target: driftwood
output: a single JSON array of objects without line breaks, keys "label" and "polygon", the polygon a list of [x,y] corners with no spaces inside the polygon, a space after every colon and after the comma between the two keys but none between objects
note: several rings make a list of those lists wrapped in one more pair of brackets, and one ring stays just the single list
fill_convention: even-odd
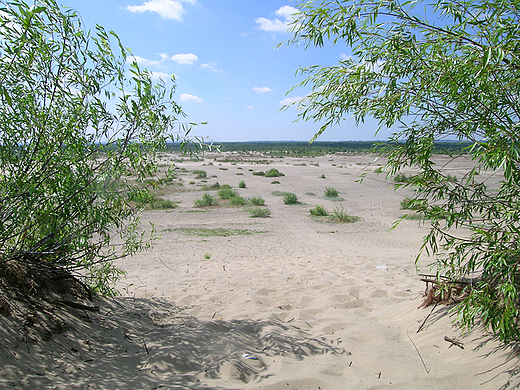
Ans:
[{"label": "driftwood", "polygon": [[464,343],[463,343],[455,338],[449,338],[447,335],[446,337],[445,335],[444,340],[451,343],[450,348],[453,345],[455,345],[461,348],[462,349],[464,349]]},{"label": "driftwood", "polygon": [[425,289],[423,302],[421,303],[420,307],[426,307],[434,304],[436,305],[440,303],[448,305],[460,302],[467,296],[468,290],[475,281],[472,279],[461,278],[457,280],[452,280],[442,276],[438,278],[434,275],[420,275],[421,279],[420,280],[426,283],[426,289]]}]

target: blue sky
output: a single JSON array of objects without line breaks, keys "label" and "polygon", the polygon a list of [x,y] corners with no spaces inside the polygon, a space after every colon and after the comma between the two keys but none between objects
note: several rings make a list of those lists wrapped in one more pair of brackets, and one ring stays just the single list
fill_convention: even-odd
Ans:
[{"label": "blue sky", "polygon": [[[281,106],[290,99],[298,99],[311,91],[300,89],[287,94],[288,90],[303,78],[294,74],[299,66],[333,65],[344,55],[349,55],[347,46],[339,46],[305,50],[301,47],[275,47],[290,36],[285,29],[296,4],[287,0],[124,0],[61,0],[62,5],[76,9],[80,14],[87,28],[93,29],[96,23],[116,32],[141,65],[158,76],[175,74],[177,83],[176,99],[188,116],[189,122],[208,122],[196,130],[198,136],[206,136],[215,141],[294,140],[309,141],[319,128],[319,124],[308,122],[294,122],[298,113],[292,108],[284,112],[280,111]],[[326,131],[318,140],[360,140],[373,139],[377,125],[369,121],[358,129],[350,120],[341,125]],[[384,139],[388,133],[382,132],[375,138]]]}]

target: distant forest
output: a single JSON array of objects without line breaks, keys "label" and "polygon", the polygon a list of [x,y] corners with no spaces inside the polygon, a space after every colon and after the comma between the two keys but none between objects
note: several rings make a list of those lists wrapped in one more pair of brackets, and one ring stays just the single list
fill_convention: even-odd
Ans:
[{"label": "distant forest", "polygon": [[[312,143],[301,141],[251,141],[249,142],[230,142],[214,143],[213,147],[217,148],[222,152],[228,152],[232,151],[245,153],[252,152],[256,152],[275,156],[279,155],[290,156],[314,156],[338,153],[367,153],[380,152],[388,143],[381,141],[316,141]],[[473,144],[469,142],[446,141],[435,143],[434,153],[441,154],[457,154],[464,153],[467,148]],[[170,151],[179,151],[181,145],[177,144],[168,144],[167,149]]]}]

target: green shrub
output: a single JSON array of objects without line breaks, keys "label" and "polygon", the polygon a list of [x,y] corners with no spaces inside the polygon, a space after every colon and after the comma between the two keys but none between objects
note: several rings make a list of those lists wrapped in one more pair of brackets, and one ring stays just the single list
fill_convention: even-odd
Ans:
[{"label": "green shrub", "polygon": [[262,207],[257,207],[249,209],[250,216],[253,218],[266,218],[270,217],[271,213],[271,212],[268,208]]},{"label": "green shrub", "polygon": [[246,188],[246,184],[244,180],[242,180],[238,183],[238,187],[241,188]]},{"label": "green shrub", "polygon": [[251,204],[255,205],[256,206],[264,206],[265,204],[265,200],[261,197],[254,197],[250,199]]},{"label": "green shrub", "polygon": [[328,215],[328,211],[322,206],[317,205],[315,208],[310,210],[310,214],[313,216],[326,216]]},{"label": "green shrub", "polygon": [[336,189],[328,187],[325,190],[324,196],[326,197],[333,198],[337,198],[339,195],[338,191]]},{"label": "green shrub", "polygon": [[170,200],[169,200],[157,197],[154,197],[153,201],[151,202],[150,202],[149,206],[150,208],[155,210],[162,209],[172,209],[178,207]]},{"label": "green shrub", "polygon": [[215,182],[215,183],[209,186],[209,189],[214,190],[216,190],[220,188],[220,186],[219,182]]},{"label": "green shrub", "polygon": [[207,172],[203,170],[194,170],[193,173],[195,174],[195,178],[199,179],[203,179],[207,177]]},{"label": "green shrub", "polygon": [[325,179],[326,178],[325,174],[323,174],[318,178],[322,178]]},{"label": "green shrub", "polygon": [[265,176],[265,172],[261,171],[254,171],[252,174],[256,176]]},{"label": "green shrub", "polygon": [[271,168],[265,173],[265,177],[277,177],[284,176],[284,174],[278,171],[279,170],[275,168]]},{"label": "green shrub", "polygon": [[272,181],[271,184],[281,184],[279,181],[275,180],[276,181]]},{"label": "green shrub", "polygon": [[246,202],[244,198],[240,196],[235,196],[230,198],[229,197],[230,204],[234,206],[241,206],[245,205]]},{"label": "green shrub", "polygon": [[284,204],[289,205],[298,204],[299,202],[297,195],[293,193],[286,193],[283,198],[283,200]]},{"label": "green shrub", "polygon": [[404,173],[400,173],[395,176],[394,176],[393,180],[396,182],[400,183],[404,183],[409,181],[409,179]]},{"label": "green shrub", "polygon": [[347,210],[342,206],[338,206],[333,209],[332,216],[334,220],[341,222],[347,223],[351,223],[356,222],[360,220],[360,217],[348,215]]},{"label": "green shrub", "polygon": [[221,199],[231,199],[231,198],[239,196],[238,192],[230,187],[223,187],[222,189],[218,191],[218,194]]},{"label": "green shrub", "polygon": [[198,208],[214,206],[218,205],[218,202],[209,194],[205,193],[202,198],[195,201],[195,207],[200,207]]}]

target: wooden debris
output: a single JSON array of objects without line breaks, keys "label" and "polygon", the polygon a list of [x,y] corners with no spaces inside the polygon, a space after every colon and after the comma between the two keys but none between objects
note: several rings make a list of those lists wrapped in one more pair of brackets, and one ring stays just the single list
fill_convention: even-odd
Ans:
[{"label": "wooden debris", "polygon": [[450,348],[453,345],[455,345],[461,348],[462,349],[464,349],[464,343],[463,343],[455,338],[449,338],[447,335],[446,337],[445,335],[444,340],[451,343]]}]

